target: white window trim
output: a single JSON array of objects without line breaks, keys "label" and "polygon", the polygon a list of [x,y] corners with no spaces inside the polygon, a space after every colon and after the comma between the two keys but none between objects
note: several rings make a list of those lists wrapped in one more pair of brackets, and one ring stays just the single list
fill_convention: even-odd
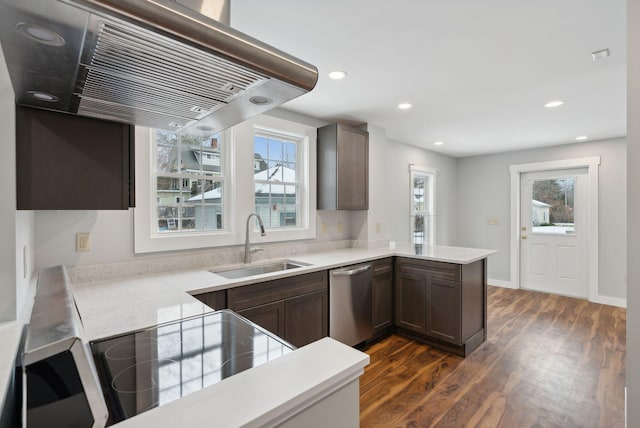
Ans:
[{"label": "white window trim", "polygon": [[[259,237],[256,226],[252,229],[258,242],[278,242],[308,239],[314,239],[316,235],[316,161],[315,157],[316,149],[316,128],[292,122],[269,116],[262,116],[251,121],[251,161],[248,165],[253,168],[254,163],[253,136],[257,133],[269,134],[275,136],[288,137],[300,141],[297,156],[298,167],[302,166],[302,171],[298,178],[300,200],[299,223],[297,227],[269,228],[265,237]],[[246,218],[255,208],[253,174],[251,180],[251,203],[249,209],[242,218]]]},{"label": "white window trim", "polygon": [[143,253],[192,249],[239,244],[241,242],[233,214],[235,205],[234,178],[235,171],[233,159],[233,130],[223,131],[223,159],[225,170],[224,190],[225,194],[224,205],[225,229],[217,231],[173,233],[157,233],[155,220],[157,214],[154,210],[156,205],[156,193],[153,187],[152,178],[156,160],[152,152],[153,129],[136,126],[135,132],[136,180],[136,207],[134,211],[134,254]]},{"label": "white window trim", "polygon": [[135,147],[136,163],[136,207],[134,211],[134,254],[238,245],[244,244],[246,219],[254,210],[254,188],[253,179],[254,163],[253,136],[254,126],[284,135],[289,134],[304,138],[303,149],[299,151],[300,161],[305,167],[300,182],[300,187],[305,189],[300,201],[300,228],[268,229],[266,237],[261,237],[255,228],[249,232],[251,243],[281,242],[316,238],[316,128],[314,127],[266,115],[262,115],[251,119],[233,127],[223,133],[225,173],[225,231],[191,232],[180,234],[158,234],[152,221],[156,195],[151,180],[151,173],[155,159],[151,152],[152,129],[136,126],[136,143]]},{"label": "white window trim", "polygon": [[427,178],[427,189],[425,189],[429,197],[427,202],[426,200],[428,228],[430,232],[427,237],[428,239],[425,245],[434,246],[436,241],[436,179],[438,170],[434,168],[426,166],[421,166],[410,164],[409,166],[410,178],[409,187],[410,191],[410,195],[409,199],[410,207],[409,211],[410,215],[409,228],[409,242],[412,243],[412,235],[414,211],[413,206],[413,185],[414,177],[421,176]]}]

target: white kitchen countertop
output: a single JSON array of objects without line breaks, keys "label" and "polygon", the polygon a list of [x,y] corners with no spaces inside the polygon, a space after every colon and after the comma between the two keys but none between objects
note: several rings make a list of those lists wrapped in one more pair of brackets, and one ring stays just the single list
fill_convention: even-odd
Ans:
[{"label": "white kitchen countertop", "polygon": [[320,398],[334,390],[339,388],[361,376],[369,362],[369,356],[329,338],[324,338],[270,362],[232,376],[216,384],[159,407],[118,423],[117,428],[146,427],[163,428],[208,426],[225,427],[258,427],[273,426],[299,411],[301,405]]},{"label": "white kitchen countertop", "polygon": [[[385,248],[370,249],[352,248],[324,252],[295,255],[292,259],[310,265],[300,268],[237,279],[228,279],[205,270],[195,270],[134,277],[107,281],[76,283],[72,284],[73,292],[85,330],[87,340],[93,340],[153,326],[161,323],[173,321],[189,316],[208,312],[212,310],[190,295],[231,288],[248,284],[339,267],[391,256],[400,256],[462,264],[468,264],[484,258],[497,252],[490,250],[444,246],[426,247],[423,255],[417,255],[409,248],[400,248],[392,250]],[[211,269],[221,270],[232,266],[216,266]],[[262,260],[253,264],[261,264],[269,261]]]},{"label": "white kitchen countertop", "polygon": [[[313,397],[321,397],[323,392],[334,390],[359,377],[370,360],[367,355],[329,338],[324,338],[273,361],[233,376],[203,390],[121,422],[118,426],[126,427],[141,426],[167,427],[182,426],[199,426],[212,419],[218,426],[232,427],[241,426],[262,426],[286,416]],[[488,250],[439,246],[425,249],[425,255],[417,255],[410,249],[367,249],[351,248],[326,252],[296,255],[291,259],[310,265],[301,268],[238,279],[227,279],[206,270],[195,270],[134,277],[108,281],[72,283],[73,294],[85,329],[85,339],[92,340],[108,337],[211,311],[208,307],[190,295],[339,267],[396,255],[461,264],[467,264],[487,257],[496,251]],[[219,270],[233,266],[211,267]],[[269,261],[263,260],[253,264],[261,264]]]},{"label": "white kitchen countertop", "polygon": [[2,352],[0,352],[0,409],[4,404],[8,387],[14,368],[18,347],[20,343],[23,325],[22,321],[12,321],[10,322],[0,323],[0,342],[2,345]]}]

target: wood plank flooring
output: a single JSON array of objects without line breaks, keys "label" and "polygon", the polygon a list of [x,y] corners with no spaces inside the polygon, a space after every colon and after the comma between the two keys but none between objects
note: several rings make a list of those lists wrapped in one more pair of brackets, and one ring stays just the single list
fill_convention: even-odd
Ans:
[{"label": "wood plank flooring", "polygon": [[624,399],[626,344],[626,309],[591,303],[584,300],[529,291],[489,287],[488,304],[488,340],[465,359],[394,334],[365,350],[372,358],[360,382],[361,427],[545,427],[624,427]]}]

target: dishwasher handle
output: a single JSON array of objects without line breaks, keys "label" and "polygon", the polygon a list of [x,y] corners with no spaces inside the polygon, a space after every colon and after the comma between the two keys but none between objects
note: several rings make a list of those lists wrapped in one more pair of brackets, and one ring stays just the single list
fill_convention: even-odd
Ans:
[{"label": "dishwasher handle", "polygon": [[368,264],[363,266],[351,269],[345,269],[333,270],[330,272],[332,277],[333,276],[349,276],[364,272],[370,269],[372,265]]}]

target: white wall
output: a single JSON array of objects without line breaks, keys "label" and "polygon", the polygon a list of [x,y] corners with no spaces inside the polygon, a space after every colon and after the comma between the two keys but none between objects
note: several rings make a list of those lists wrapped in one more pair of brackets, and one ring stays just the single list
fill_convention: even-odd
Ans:
[{"label": "white wall", "polygon": [[627,163],[628,167],[627,184],[627,237],[627,272],[628,278],[627,285],[627,363],[626,367],[628,395],[627,408],[627,427],[640,427],[640,336],[635,329],[640,323],[640,225],[638,221],[640,214],[640,158],[640,100],[640,0],[627,0],[627,23],[627,51],[628,55],[627,84]]},{"label": "white wall", "polygon": [[[594,156],[601,156],[599,188],[599,295],[622,299],[626,298],[625,269],[626,221],[626,139],[608,140],[480,156],[458,159],[458,186],[457,205],[458,245],[496,249],[499,253],[490,257],[488,275],[490,279],[508,282],[510,278],[510,165],[517,164]],[[499,225],[487,225],[488,218],[499,219]]]},{"label": "white wall", "polygon": [[[61,264],[69,266],[76,266],[127,261],[155,255],[142,256],[134,254],[134,224],[133,209],[126,211],[39,211],[35,213],[36,268],[40,269]],[[316,239],[306,242],[321,242],[353,239],[349,212],[318,212],[316,216]],[[316,120],[302,115],[280,110],[269,116],[315,127],[324,124]],[[91,252],[75,252],[75,234],[90,232]],[[238,126],[244,133],[238,132],[240,155],[251,155],[242,144],[251,139],[246,128],[251,132],[252,127],[246,123]],[[253,184],[247,180],[237,180],[236,191],[251,191]],[[251,210],[246,206],[239,206],[233,214],[244,219]],[[183,254],[191,252],[187,250],[179,253]],[[236,224],[245,225],[243,221]],[[314,179],[311,185],[315,185]]]},{"label": "white wall", "polygon": [[458,232],[455,215],[456,210],[457,172],[457,164],[456,159],[414,146],[395,141],[389,139],[382,154],[382,168],[385,184],[381,189],[370,188],[370,193],[378,191],[383,198],[383,203],[386,211],[388,238],[394,240],[400,244],[410,244],[410,194],[411,188],[409,168],[410,164],[430,167],[437,170],[436,183],[436,245],[451,245],[455,244]]},{"label": "white wall", "polygon": [[[33,267],[34,237],[33,233],[34,225],[32,212],[16,212],[16,205],[15,134],[15,98],[1,48],[0,49],[0,181],[3,187],[3,200],[0,204],[0,321],[13,320],[18,319],[22,313],[31,280],[31,274]],[[23,247],[26,247],[27,271],[23,270]]]}]

